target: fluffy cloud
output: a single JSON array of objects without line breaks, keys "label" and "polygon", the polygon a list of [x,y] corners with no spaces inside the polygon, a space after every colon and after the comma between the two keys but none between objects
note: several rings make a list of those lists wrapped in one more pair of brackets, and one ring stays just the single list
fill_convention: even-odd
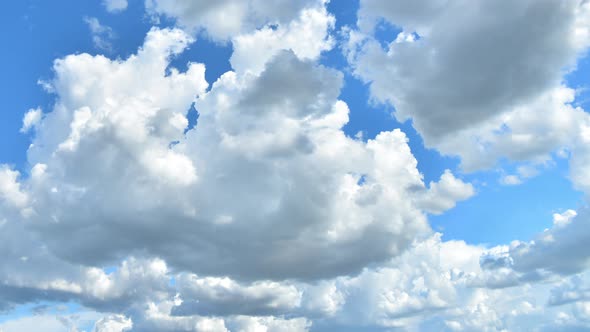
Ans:
[{"label": "fluffy cloud", "polygon": [[41,108],[36,108],[34,109],[30,109],[25,115],[23,119],[23,124],[20,131],[23,133],[29,132],[32,128],[36,128],[41,120],[43,115],[43,112]]},{"label": "fluffy cloud", "polygon": [[195,275],[189,274],[183,274],[176,279],[177,289],[185,300],[171,312],[176,316],[188,316],[198,314],[206,316],[249,315],[255,316],[284,314],[300,306],[302,293],[293,285],[287,285],[274,282],[257,282],[251,285],[244,286],[228,278],[199,278]]},{"label": "fluffy cloud", "polygon": [[300,11],[305,8],[324,5],[324,0],[299,0],[295,1],[281,0],[264,1],[260,0],[226,0],[214,2],[199,0],[195,1],[187,0],[146,0],[145,4],[148,12],[154,15],[164,15],[176,19],[181,26],[194,30],[205,30],[208,35],[214,39],[227,40],[234,36],[242,33],[254,31],[261,26],[268,24],[279,24],[288,23],[298,16]]},{"label": "fluffy cloud", "polygon": [[427,193],[421,202],[421,205],[423,209],[434,214],[440,214],[454,207],[457,201],[465,200],[474,195],[475,191],[471,184],[465,183],[455,177],[450,170],[445,170],[445,171],[438,182],[431,182]]},{"label": "fluffy cloud", "polygon": [[590,239],[590,235],[587,230],[588,226],[589,218],[587,209],[582,209],[576,217],[570,216],[571,221],[564,223],[557,223],[555,227],[540,234],[537,240],[529,242],[515,242],[510,249],[510,254],[514,261],[513,268],[518,271],[528,271],[532,269],[542,269],[561,274],[568,274],[582,271],[588,267],[590,254],[586,248],[585,243]]},{"label": "fluffy cloud", "polygon": [[[528,242],[514,241],[508,246],[500,246],[492,248],[482,255],[480,262],[483,272],[471,279],[470,283],[479,287],[504,288],[542,281],[560,283],[565,277],[574,275],[572,283],[579,285],[581,280],[575,274],[585,273],[590,263],[590,255],[585,244],[590,239],[590,235],[587,230],[588,216],[587,207],[578,212],[568,210],[561,214],[554,214],[554,226],[537,235],[535,239]],[[580,286],[562,285],[557,287],[548,302],[553,305],[574,302],[583,297],[582,292],[578,290],[573,296],[571,291],[565,291]]]},{"label": "fluffy cloud", "polygon": [[319,58],[321,52],[331,49],[333,41],[329,33],[334,26],[335,20],[333,16],[329,14],[323,5],[304,9],[291,22],[273,26],[267,26],[249,33],[243,33],[235,36],[232,40],[234,51],[230,60],[232,67],[238,72],[250,71],[259,74],[264,68],[266,62],[282,50],[292,50],[300,59],[313,60]]},{"label": "fluffy cloud", "polygon": [[[472,189],[448,172],[427,191],[402,131],[384,132],[365,143],[345,136],[341,129],[348,121],[348,107],[338,98],[342,81],[341,73],[316,64],[292,51],[279,51],[259,74],[254,71],[225,73],[205,94],[204,66],[191,63],[184,74],[168,67],[170,58],[187,47],[192,39],[179,30],[153,30],[149,32],[144,45],[137,54],[125,60],[110,60],[102,56],[74,55],[56,61],[53,86],[58,98],[56,106],[42,121],[29,154],[29,161],[38,167],[37,177],[27,185],[37,198],[31,207],[36,213],[29,220],[31,227],[44,235],[49,249],[66,260],[86,264],[111,264],[130,255],[151,255],[162,258],[173,267],[206,275],[229,276],[240,279],[322,278],[359,271],[368,264],[385,260],[402,252],[416,236],[429,232],[422,208],[426,201],[430,210],[439,213],[472,194]],[[185,133],[188,123],[184,115],[194,101],[200,114],[197,126]]]},{"label": "fluffy cloud", "polygon": [[22,190],[19,182],[17,181],[20,173],[11,169],[5,165],[0,165],[0,203],[8,205],[11,207],[22,208],[26,206],[29,200],[28,195]]},{"label": "fluffy cloud", "polygon": [[[395,116],[401,120],[412,119],[414,125],[424,138],[426,144],[448,154],[461,156],[464,168],[470,170],[491,166],[499,157],[508,157],[514,160],[538,160],[576,136],[578,122],[583,112],[570,106],[575,92],[561,85],[563,74],[575,67],[577,58],[590,44],[588,29],[590,7],[586,1],[532,1],[488,3],[484,1],[427,1],[418,5],[396,1],[384,2],[363,0],[359,12],[360,31],[352,31],[350,41],[349,58],[357,76],[370,83],[371,95],[375,100],[396,106]],[[398,38],[383,48],[379,42],[370,37],[382,19],[403,29],[401,36],[414,36],[411,38]],[[544,114],[549,116],[538,117],[533,114]]]}]

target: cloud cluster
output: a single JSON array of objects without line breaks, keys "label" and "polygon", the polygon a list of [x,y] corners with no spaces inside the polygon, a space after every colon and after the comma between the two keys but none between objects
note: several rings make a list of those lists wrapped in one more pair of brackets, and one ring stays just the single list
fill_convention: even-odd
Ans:
[{"label": "cloud cluster", "polygon": [[[0,174],[0,311],[35,302],[73,302],[84,306],[84,320],[62,312],[56,322],[48,323],[48,314],[0,323],[0,331],[24,330],[44,324],[47,331],[92,329],[96,332],[151,331],[345,331],[422,330],[479,331],[587,329],[590,323],[587,208],[554,214],[554,225],[532,241],[520,241],[490,248],[447,239],[430,229],[428,215],[443,213],[476,194],[476,188],[446,169],[438,180],[425,184],[404,132],[395,128],[364,140],[347,136],[342,129],[349,121],[349,107],[340,97],[345,74],[319,63],[322,53],[335,47],[335,17],[327,11],[325,1],[220,1],[146,0],[149,15],[172,17],[179,28],[151,28],[138,52],[125,59],[78,53],[54,61],[54,79],[45,83],[55,95],[55,105],[47,111],[32,108],[24,115],[22,132],[34,135],[28,153],[29,168],[22,174],[3,164]],[[562,79],[588,45],[588,4],[583,1],[427,1],[420,4],[361,0],[358,28],[348,28],[345,49],[353,74],[370,84],[373,100],[394,105],[398,119],[410,118],[427,144],[443,153],[459,155],[466,171],[488,167],[502,157],[534,164],[545,161],[558,148],[572,149],[572,179],[581,190],[590,188],[586,162],[590,123],[584,110],[572,105],[576,94]],[[231,68],[215,82],[205,81],[205,64],[189,63],[182,72],[170,64],[201,36],[232,44]],[[385,46],[374,34],[381,24],[392,24],[404,30]],[[512,185],[537,173],[534,167],[521,166],[504,181]],[[108,11],[125,10],[127,1],[106,1]],[[187,113],[198,109],[198,122],[189,125]]]},{"label": "cloud cluster", "polygon": [[[353,273],[370,263],[382,261],[401,252],[416,236],[429,231],[421,207],[439,213],[454,206],[454,202],[470,197],[474,190],[448,172],[427,190],[418,171],[404,134],[398,130],[385,132],[366,142],[346,137],[340,128],[348,122],[348,108],[338,97],[342,81],[341,74],[289,51],[281,51],[269,60],[262,72],[227,72],[205,94],[204,65],[191,63],[185,73],[169,67],[170,58],[185,49],[192,39],[180,30],[151,30],[138,54],[124,60],[110,60],[102,56],[74,55],[56,61],[53,86],[58,98],[54,109],[40,121],[29,155],[34,173],[27,186],[36,198],[28,207],[33,213],[26,222],[45,237],[48,248],[67,261],[86,264],[110,264],[131,255],[159,256],[174,267],[200,273],[249,279],[319,278]],[[194,102],[200,114],[197,126],[187,131],[188,122],[185,115]]]}]

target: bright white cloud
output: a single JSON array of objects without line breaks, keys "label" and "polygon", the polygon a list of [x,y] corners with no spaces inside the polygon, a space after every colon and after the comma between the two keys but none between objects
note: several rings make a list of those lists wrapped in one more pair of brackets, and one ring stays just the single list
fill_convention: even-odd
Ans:
[{"label": "bright white cloud", "polygon": [[23,133],[25,133],[29,132],[32,128],[36,128],[41,120],[43,115],[43,112],[41,108],[34,108],[36,109],[32,109],[28,110],[23,119],[23,124],[20,131]]},{"label": "bright white cloud", "polygon": [[115,315],[111,316],[105,317],[97,321],[94,328],[94,332],[121,332],[128,331],[132,329],[133,325],[132,321],[128,318],[120,315]]},{"label": "bright white cloud", "polygon": [[427,193],[421,202],[422,209],[434,214],[440,214],[454,207],[457,201],[465,200],[476,194],[473,186],[458,179],[452,174],[450,170],[445,170],[445,171],[438,182],[431,182]]},{"label": "bright white cloud", "polygon": [[21,186],[18,180],[20,173],[11,169],[5,165],[0,165],[0,203],[5,203],[12,207],[20,208],[24,208],[28,202],[28,196],[25,192],[21,190]]},{"label": "bright white cloud", "polygon": [[335,18],[329,14],[324,6],[303,9],[293,21],[275,26],[266,26],[259,30],[238,35],[232,39],[234,51],[230,60],[232,67],[238,72],[250,71],[258,74],[263,70],[265,63],[281,50],[292,50],[300,59],[313,60],[319,58],[321,52],[331,49],[333,42],[329,31],[334,28]]},{"label": "bright white cloud", "polygon": [[[55,109],[46,115],[29,154],[31,163],[45,165],[42,178],[31,183],[31,189],[37,196],[32,227],[44,233],[49,248],[64,259],[91,264],[104,264],[129,255],[148,254],[163,258],[171,266],[206,275],[225,275],[240,279],[321,278],[358,271],[368,264],[385,260],[402,252],[417,235],[429,232],[421,207],[428,202],[429,210],[440,213],[473,194],[472,188],[447,172],[427,191],[402,131],[384,132],[365,143],[345,136],[341,129],[348,120],[348,108],[338,97],[343,78],[339,72],[315,64],[291,51],[280,51],[267,63],[264,71],[227,72],[205,93],[204,66],[192,63],[185,73],[168,68],[169,59],[187,47],[192,39],[179,30],[152,30],[138,53],[125,60],[110,60],[102,56],[74,55],[56,61],[53,86],[59,98]],[[184,134],[185,114],[195,100],[200,114],[198,126]],[[281,240],[259,243],[259,238],[276,238]],[[258,254],[261,250],[267,253],[263,260]]]}]

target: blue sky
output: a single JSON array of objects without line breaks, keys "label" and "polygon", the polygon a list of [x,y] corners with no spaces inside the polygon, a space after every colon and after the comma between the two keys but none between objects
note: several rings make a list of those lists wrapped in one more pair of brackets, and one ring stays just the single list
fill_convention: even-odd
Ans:
[{"label": "blue sky", "polygon": [[[244,17],[233,17],[233,8],[207,9],[206,1],[184,4],[182,0],[122,1],[128,5],[120,11],[108,11],[107,1],[11,1],[2,5],[0,30],[5,45],[0,55],[0,166],[7,179],[5,190],[0,186],[0,220],[25,222],[13,228],[30,235],[31,246],[5,249],[24,263],[32,257],[67,270],[55,279],[68,285],[54,291],[58,298],[69,298],[66,312],[55,309],[63,304],[47,295],[32,296],[32,302],[3,299],[0,287],[0,307],[6,302],[6,310],[0,315],[0,332],[2,324],[31,316],[40,304],[53,308],[49,315],[70,315],[78,312],[105,314],[122,331],[129,329],[124,317],[132,317],[136,330],[150,330],[151,321],[138,313],[145,300],[123,290],[134,281],[125,281],[130,274],[118,275],[128,268],[158,272],[158,258],[165,263],[165,280],[176,280],[149,300],[165,307],[164,292],[204,295],[178,281],[193,272],[195,276],[234,279],[237,295],[258,291],[254,283],[270,280],[291,285],[303,294],[319,294],[322,283],[334,283],[334,313],[323,317],[304,295],[299,306],[287,306],[271,317],[307,318],[315,330],[338,330],[351,325],[346,316],[354,317],[375,291],[369,289],[349,297],[360,304],[339,298],[337,294],[356,294],[338,287],[351,287],[340,277],[358,278],[358,286],[376,276],[364,276],[397,264],[405,266],[422,242],[441,233],[432,250],[443,252],[461,240],[472,257],[493,257],[517,262],[501,271],[510,275],[511,288],[530,283],[526,262],[518,265],[524,255],[508,245],[517,239],[536,252],[540,237],[550,234],[560,240],[562,233],[553,214],[578,213],[570,227],[583,227],[587,188],[583,164],[585,160],[585,109],[590,108],[590,60],[585,39],[549,38],[555,31],[574,31],[574,24],[584,27],[588,9],[572,9],[570,26],[555,16],[554,29],[543,23],[545,36],[530,35],[504,8],[488,8],[476,0],[470,9],[478,15],[490,10],[487,21],[466,20],[463,34],[456,4],[440,7],[436,0],[415,8],[405,8],[403,2],[311,0],[290,7],[278,0],[266,13],[253,2]],[[283,114],[271,107],[268,113],[252,113],[249,107],[262,110],[277,96],[288,102],[285,105],[307,109],[283,94],[281,87],[290,87],[289,77],[281,77],[280,84],[266,86],[274,70],[293,70],[295,62],[303,78],[292,95],[297,96],[319,93],[314,99],[331,98],[332,74],[320,74],[322,65],[343,76],[342,87],[336,97],[349,106],[349,119],[339,129],[349,138],[331,163],[351,170],[336,168],[332,172],[321,173],[333,166],[320,164],[326,160],[289,157],[306,149],[302,145],[321,147],[325,142],[310,133],[316,127],[305,122],[321,113],[297,119],[286,106]],[[282,251],[281,240],[315,247],[303,239],[306,233],[298,227],[337,221],[329,236],[358,227],[336,212],[321,209],[336,206],[363,221],[365,216],[379,225],[356,231],[361,239],[327,249],[319,262]],[[408,324],[423,330],[444,324],[469,330],[469,322],[446,316],[432,316],[434,311],[453,307],[444,300],[430,308],[424,295],[408,310],[419,312],[414,317],[405,311],[365,312],[359,322],[367,330],[385,329],[384,325]],[[185,49],[170,56],[163,51],[167,69],[160,82],[161,90],[146,83],[142,67],[132,67],[138,74],[121,78],[138,87],[112,87],[128,95],[119,95],[111,86],[119,83],[107,80],[125,71],[136,55],[150,69],[152,58],[143,58],[139,51],[147,38],[163,31],[175,31],[186,37],[171,37],[164,32],[162,39]],[[352,169],[366,169],[358,191],[380,188],[382,210],[353,210],[345,202],[331,201],[347,188],[330,194],[339,182],[330,178],[337,173],[356,174]],[[366,161],[382,133],[400,129],[405,136],[422,178],[413,179],[413,165],[391,166],[407,162],[401,142],[399,149],[390,147],[383,160],[401,178],[379,178],[387,173],[377,161]],[[306,37],[323,46],[313,50],[297,39],[297,28],[289,28],[306,10],[317,10],[315,19],[332,17],[334,22]],[[456,98],[453,88],[464,89],[461,79],[479,75],[490,78],[479,92],[482,103],[475,106]],[[243,322],[229,314],[228,318],[216,312],[233,309],[226,303],[204,304],[188,319],[224,319],[228,331],[238,328]],[[98,301],[83,286],[92,266],[105,271],[113,288]],[[95,56],[87,68],[66,63],[63,72],[56,71],[53,62],[73,54],[72,59],[103,54],[109,61],[109,68],[122,67],[108,75]],[[171,129],[158,129],[165,116],[143,119],[152,109],[181,115],[182,133],[168,134]],[[75,137],[75,115],[80,109],[70,109],[75,105],[88,107],[89,116],[99,128]],[[586,280],[585,267],[568,268],[567,273],[536,266],[534,273],[557,275],[556,289],[568,283],[573,270],[580,280]],[[573,102],[557,102],[553,108],[544,109],[550,102],[535,102],[562,88],[577,91]],[[539,24],[531,15],[535,9],[548,16],[559,15],[543,7],[513,5],[515,13],[522,9],[523,21]],[[26,111],[40,107],[44,114],[29,131],[21,132]],[[577,315],[585,310],[586,300],[572,301],[566,326],[578,326]],[[266,70],[232,68],[233,57],[259,61]],[[249,250],[276,251],[278,256],[261,260],[275,265],[265,265],[245,254]],[[533,54],[547,54],[537,58],[515,44],[520,35],[503,31],[524,31]],[[243,106],[258,85],[266,89],[255,106]],[[472,275],[481,273],[477,287],[493,289],[484,266]],[[413,217],[394,230],[377,221],[386,216],[397,221]],[[126,133],[148,132],[145,140],[118,141]],[[502,127],[516,134],[507,145],[496,127],[502,118]],[[170,68],[177,68],[186,80],[163,87],[172,77]],[[236,229],[223,230],[220,225],[253,225],[260,228],[260,234],[236,226]],[[386,256],[380,241],[403,249],[395,255]],[[28,280],[9,260],[4,263],[9,274]],[[280,36],[267,42],[255,34],[266,29]],[[67,155],[57,140],[78,140]],[[204,78],[192,72],[190,63],[205,64]],[[400,240],[363,239],[374,231]],[[492,160],[477,169],[465,169],[470,160]],[[253,38],[255,47],[240,49],[240,38]],[[86,322],[80,330],[101,332],[103,327]],[[469,302],[460,295],[472,291],[453,290],[454,302]],[[531,310],[533,316],[544,310],[559,316],[561,307]],[[291,145],[288,122],[300,131],[293,133],[299,143]],[[526,294],[519,301],[533,302],[542,293]],[[568,0],[571,8],[587,8],[583,1]],[[124,112],[121,117],[110,119],[118,110],[108,110],[115,103]],[[173,137],[174,147],[162,149],[158,144]],[[459,127],[460,118],[475,114],[471,123]],[[472,147],[482,141],[491,149],[485,153]],[[118,133],[117,121],[135,123]],[[317,274],[297,271],[321,264]],[[509,40],[490,48],[485,39]],[[161,287],[147,281],[135,281],[151,290]],[[226,116],[223,99],[236,110]],[[279,50],[290,50],[295,60],[288,60]],[[62,199],[52,199],[46,192],[64,193]],[[181,38],[196,38],[197,41],[185,47]],[[421,55],[431,54],[431,62],[419,63]],[[466,50],[487,50],[486,58]],[[95,92],[106,104],[93,105]],[[362,258],[353,252],[366,251],[375,255]],[[450,169],[450,185],[440,177]],[[103,299],[113,295],[112,311]],[[418,40],[401,41],[406,32]],[[57,91],[45,91],[44,83],[57,87]],[[219,10],[210,21],[206,10]],[[93,86],[79,96],[76,88]],[[210,134],[237,135],[231,140]],[[199,222],[211,222],[216,227],[200,226]],[[46,180],[35,178],[41,168]],[[279,45],[281,41],[296,40],[295,44]],[[236,21],[237,30],[223,24]],[[271,226],[285,218],[285,226]],[[98,32],[88,22],[96,19]],[[411,319],[425,318],[421,326]],[[77,286],[76,296],[66,295]],[[440,131],[430,124],[440,121]],[[44,281],[45,289],[56,281]],[[243,234],[243,239],[232,239],[235,234]],[[409,120],[402,120],[400,114],[408,114]],[[260,207],[252,209],[253,202],[260,202]],[[256,53],[258,47],[270,55]],[[235,81],[227,73],[235,70]],[[408,272],[407,280],[418,280]],[[476,35],[486,30],[490,36]],[[276,236],[276,240],[256,236]]]}]

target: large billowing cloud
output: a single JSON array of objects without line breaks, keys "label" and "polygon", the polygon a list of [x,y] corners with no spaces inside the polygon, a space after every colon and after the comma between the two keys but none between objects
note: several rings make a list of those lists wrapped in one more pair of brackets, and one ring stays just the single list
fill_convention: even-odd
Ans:
[{"label": "large billowing cloud", "polygon": [[[205,274],[234,276],[240,278],[312,278],[333,276],[358,271],[364,266],[400,253],[415,237],[429,230],[420,207],[425,204],[438,213],[473,194],[472,190],[449,173],[429,190],[424,186],[404,134],[398,130],[383,133],[365,143],[345,136],[341,128],[348,120],[348,107],[338,98],[342,77],[338,72],[299,58],[289,50],[277,53],[260,74],[227,72],[205,93],[204,66],[192,63],[184,74],[168,67],[170,57],[184,49],[191,39],[179,30],[151,30],[140,52],[126,60],[113,61],[100,56],[75,55],[56,61],[53,86],[58,98],[54,110],[46,115],[38,126],[37,135],[29,154],[36,175],[27,185],[37,198],[27,207],[33,211],[27,222],[46,237],[48,247],[62,258],[79,263],[106,264],[129,255],[156,255],[175,267]],[[187,132],[186,112],[194,101],[200,113],[197,126]],[[449,184],[462,192],[457,195],[447,193]]]},{"label": "large billowing cloud", "polygon": [[[570,106],[575,91],[562,85],[563,75],[575,67],[577,58],[584,52],[590,43],[590,7],[586,1],[502,1],[490,3],[483,1],[426,1],[418,5],[400,1],[383,1],[362,0],[359,15],[360,30],[351,32],[349,58],[357,76],[370,83],[372,97],[377,101],[394,105],[396,117],[401,120],[412,119],[414,125],[424,138],[426,144],[448,154],[461,156],[463,165],[468,170],[492,166],[498,158],[507,157],[516,160],[542,161],[551,152],[562,146],[572,144],[583,112]],[[384,47],[370,35],[384,21],[403,29],[400,35],[391,37],[392,42]]]}]

